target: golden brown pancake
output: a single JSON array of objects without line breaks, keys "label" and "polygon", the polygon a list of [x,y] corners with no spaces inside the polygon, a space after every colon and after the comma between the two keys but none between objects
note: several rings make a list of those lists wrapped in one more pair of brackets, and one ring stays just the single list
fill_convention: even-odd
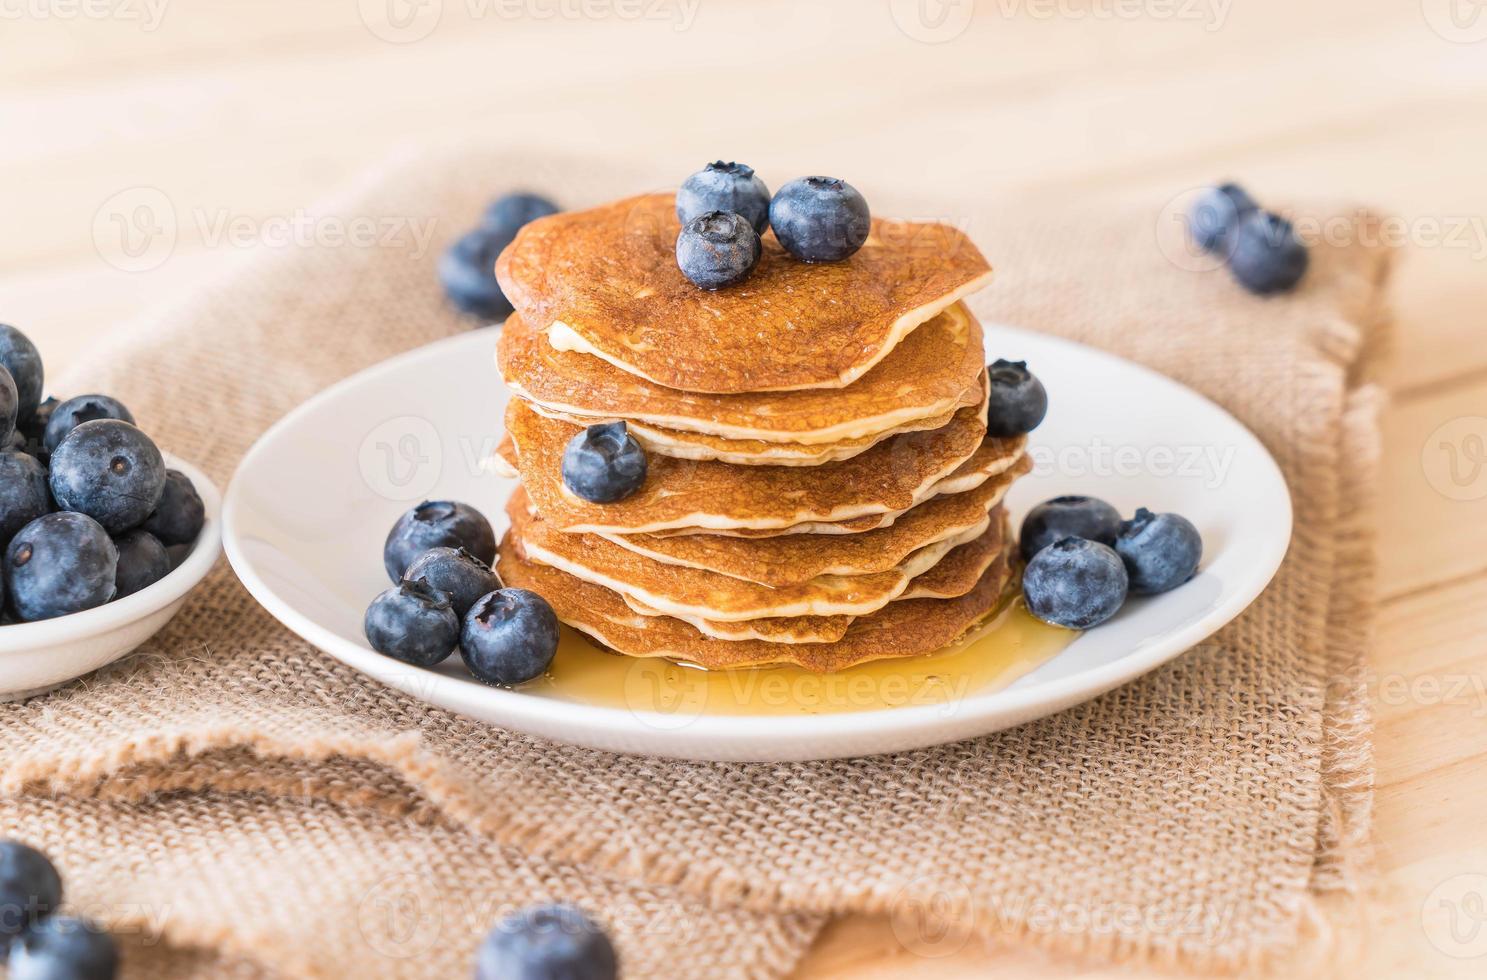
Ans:
[{"label": "golden brown pancake", "polygon": [[999,509],[991,525],[981,538],[955,548],[934,566],[913,579],[906,590],[895,601],[930,598],[951,599],[965,594],[972,589],[992,563],[1009,555],[1011,539],[1008,515]]},{"label": "golden brown pancake", "polygon": [[684,622],[666,617],[641,617],[628,607],[617,593],[550,567],[525,560],[514,536],[507,534],[501,543],[497,571],[508,586],[526,588],[546,597],[560,620],[616,652],[637,657],[664,657],[718,669],[789,662],[817,672],[834,671],[875,659],[924,655],[940,651],[986,620],[998,607],[1011,575],[1005,553],[989,567],[971,591],[956,599],[919,599],[895,602],[876,613],[856,619],[838,642],[790,644],[754,640],[732,641],[709,638]]},{"label": "golden brown pancake", "polygon": [[890,353],[915,328],[990,280],[990,266],[964,233],[946,225],[873,220],[870,237],[857,253],[842,262],[811,264],[793,259],[767,232],[758,265],[744,282],[717,291],[701,290],[680,273],[674,254],[679,227],[672,194],[651,194],[627,199],[586,211],[561,213],[526,224],[497,260],[496,277],[518,313],[558,347],[600,357],[624,371],[682,391],[729,393],[843,387],[857,380]]},{"label": "golden brown pancake", "polygon": [[[694,627],[705,636],[729,641],[754,640],[776,643],[830,643],[841,639],[855,617],[848,615],[830,616],[804,616],[757,619],[727,622],[688,616],[671,617]],[[662,617],[666,614],[620,592],[620,597],[631,610],[644,617]]]},{"label": "golden brown pancake", "polygon": [[962,304],[956,304],[913,331],[885,360],[848,388],[777,392],[752,391],[733,394],[697,394],[671,389],[624,372],[595,357],[554,349],[543,335],[517,314],[507,318],[497,349],[497,365],[508,386],[520,397],[539,407],[544,415],[565,415],[581,425],[624,418],[658,428],[705,434],[724,439],[807,445],[869,439],[904,425],[951,412],[981,400],[984,360],[981,326]]}]

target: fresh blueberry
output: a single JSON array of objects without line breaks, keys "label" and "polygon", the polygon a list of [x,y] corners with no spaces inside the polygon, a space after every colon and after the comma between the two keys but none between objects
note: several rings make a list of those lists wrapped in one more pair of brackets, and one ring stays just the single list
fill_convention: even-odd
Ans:
[{"label": "fresh blueberry", "polygon": [[448,501],[425,501],[403,514],[389,533],[384,546],[384,567],[394,584],[400,581],[408,567],[424,552],[437,547],[462,547],[480,561],[489,565],[495,560],[496,544],[492,527],[479,511],[467,504]]},{"label": "fresh blueberry", "polygon": [[449,597],[456,615],[462,617],[479,598],[502,587],[499,579],[489,566],[462,548],[437,547],[425,552],[409,566],[404,575],[404,581],[418,580]]},{"label": "fresh blueberry", "polygon": [[1023,521],[1020,534],[1021,556],[1027,561],[1049,544],[1066,537],[1078,537],[1113,546],[1121,528],[1121,514],[1111,505],[1096,498],[1078,495],[1064,495],[1047,500],[1030,510]]},{"label": "fresh blueberry", "polygon": [[118,599],[141,590],[165,577],[172,568],[166,549],[155,536],[141,529],[135,529],[113,538],[118,555],[115,579],[116,587],[114,598]]},{"label": "fresh blueberry", "polygon": [[1029,611],[1043,622],[1072,629],[1087,629],[1104,621],[1117,612],[1127,597],[1128,583],[1127,571],[1116,552],[1107,545],[1077,537],[1065,537],[1040,550],[1026,566],[1023,578],[1023,592]]},{"label": "fresh blueberry", "polygon": [[52,913],[61,904],[62,886],[60,875],[47,857],[33,848],[15,841],[0,841],[0,954],[11,947],[12,942],[34,922]]},{"label": "fresh blueberry", "polygon": [[614,947],[601,927],[576,907],[564,905],[542,905],[519,910],[500,922],[487,936],[479,949],[475,974],[476,980],[614,980],[618,975],[618,958]]},{"label": "fresh blueberry", "polygon": [[630,435],[625,421],[592,425],[572,437],[565,449],[561,466],[563,481],[568,490],[584,500],[601,504],[619,501],[638,491],[645,481],[648,467],[647,458],[639,443]]},{"label": "fresh blueberry", "polygon": [[461,654],[468,668],[477,679],[487,684],[511,686],[533,679],[546,671],[555,656],[559,637],[558,621],[549,603],[536,593],[524,589],[506,588],[494,591],[480,598],[465,615],[460,635]]},{"label": "fresh blueberry", "polygon": [[21,435],[17,427],[18,411],[18,392],[12,376],[4,366],[0,364],[0,446],[9,446],[15,436]]},{"label": "fresh blueberry", "polygon": [[1202,553],[1202,539],[1195,526],[1188,520],[1174,513],[1154,514],[1146,508],[1139,508],[1131,520],[1123,522],[1114,546],[1124,563],[1129,576],[1130,590],[1133,594],[1146,595],[1166,592],[1188,581],[1196,572]]},{"label": "fresh blueberry", "polygon": [[44,383],[44,371],[39,351],[26,335],[16,328],[5,324],[0,324],[0,362],[11,374],[18,393],[18,417],[23,421],[29,421],[41,400]]},{"label": "fresh blueberry", "polygon": [[871,226],[869,207],[861,194],[849,184],[837,178],[810,176],[789,182],[778,190],[771,201],[769,212],[770,223],[779,242],[795,258],[808,262],[831,262],[846,259],[857,251],[868,238]]},{"label": "fresh blueberry", "polygon": [[1236,280],[1249,291],[1261,295],[1290,290],[1301,280],[1309,264],[1309,256],[1305,245],[1296,234],[1291,223],[1274,213],[1257,210],[1243,217],[1235,228],[1228,261],[1229,269]]},{"label": "fresh blueberry", "polygon": [[769,223],[770,194],[767,187],[752,168],[740,163],[716,161],[688,177],[676,194],[676,211],[681,224],[685,226],[704,213],[715,211],[734,212],[743,217],[753,228],[757,235],[763,235]]},{"label": "fresh blueberry", "polygon": [[97,923],[68,916],[55,915],[45,918],[33,925],[12,947],[9,959],[9,980],[112,980],[118,974],[119,954],[114,938]]},{"label": "fresh blueberry", "polygon": [[162,495],[155,509],[145,520],[141,527],[155,536],[163,545],[189,545],[195,541],[205,523],[205,507],[190,478],[178,470],[168,468]]},{"label": "fresh blueberry", "polygon": [[989,393],[987,421],[988,435],[1001,438],[1015,437],[1030,432],[1041,423],[1046,414],[1048,403],[1046,391],[1042,383],[1026,369],[1026,362],[999,359],[988,366]]},{"label": "fresh blueberry", "polygon": [[512,239],[515,230],[493,230],[481,227],[468,232],[453,243],[439,259],[438,274],[449,300],[462,311],[490,320],[502,319],[514,310],[496,280],[494,271],[496,259]]},{"label": "fresh blueberry", "polygon": [[459,641],[460,622],[446,594],[435,590],[420,580],[404,582],[379,594],[368,607],[364,619],[364,632],[372,648],[387,656],[416,666],[429,667],[440,663],[450,655]]},{"label": "fresh blueberry", "polygon": [[512,235],[524,225],[536,219],[559,213],[560,209],[549,199],[540,195],[524,192],[515,192],[500,197],[487,208],[481,223],[483,228]]},{"label": "fresh blueberry", "polygon": [[133,424],[135,419],[128,409],[114,398],[104,395],[93,394],[75,397],[55,406],[48,420],[43,438],[44,449],[49,453],[53,452],[73,429],[84,422],[109,419],[119,420]]},{"label": "fresh blueberry", "polygon": [[1187,219],[1189,234],[1197,245],[1206,251],[1226,252],[1230,235],[1241,218],[1257,209],[1258,205],[1243,188],[1233,182],[1205,189],[1196,200]]},{"label": "fresh blueberry", "polygon": [[6,543],[25,525],[52,510],[46,470],[35,458],[22,452],[0,451],[0,546]]},{"label": "fresh blueberry", "polygon": [[106,530],[92,518],[79,513],[59,512],[45,515],[25,526],[11,541],[6,552],[6,586],[12,608],[23,621],[32,621],[53,618],[102,605],[114,596],[118,553]]},{"label": "fresh blueberry", "polygon": [[679,268],[692,283],[704,289],[714,290],[740,282],[746,278],[758,262],[762,251],[759,236],[743,216],[729,211],[709,211],[691,220],[676,238],[675,253]]},{"label": "fresh blueberry", "polygon": [[129,422],[109,419],[85,422],[73,429],[51,455],[49,484],[58,508],[88,514],[112,534],[138,526],[152,513],[162,497],[166,479],[165,463],[153,440]]}]

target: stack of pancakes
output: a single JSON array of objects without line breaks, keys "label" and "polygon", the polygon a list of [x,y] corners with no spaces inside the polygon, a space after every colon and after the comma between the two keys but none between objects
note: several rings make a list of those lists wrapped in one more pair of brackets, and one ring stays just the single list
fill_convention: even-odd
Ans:
[{"label": "stack of pancakes", "polygon": [[[667,657],[716,668],[789,662],[814,670],[837,670],[865,660],[930,654],[957,640],[997,609],[1012,577],[1011,540],[1001,502],[1011,482],[1028,470],[1024,438],[987,437],[982,328],[959,300],[990,280],[990,266],[963,233],[944,225],[877,221],[864,248],[842,263],[809,264],[794,260],[767,234],[760,263],[745,282],[713,293],[694,286],[677,268],[673,249],[679,228],[671,195],[645,195],[588,211],[556,215],[527,225],[497,262],[497,276],[517,312],[506,323],[496,358],[512,393],[499,458],[523,483],[507,504],[511,527],[501,545],[498,571],[506,585],[531,589],[548,599],[560,620],[623,655]],[[639,491],[613,504],[590,503],[567,490],[560,471],[564,448],[585,426],[622,420],[647,453],[648,473]]]}]

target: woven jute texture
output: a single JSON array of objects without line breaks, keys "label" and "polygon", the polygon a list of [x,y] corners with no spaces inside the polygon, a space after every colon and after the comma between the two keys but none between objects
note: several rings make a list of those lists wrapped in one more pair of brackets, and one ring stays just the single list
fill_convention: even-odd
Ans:
[{"label": "woven jute texture", "polygon": [[[133,658],[36,701],[0,708],[5,827],[63,852],[79,900],[173,902],[154,928],[168,940],[294,974],[448,975],[451,962],[466,962],[483,924],[468,915],[430,957],[388,957],[366,933],[357,912],[383,875],[404,874],[479,911],[544,891],[587,903],[615,922],[636,976],[697,964],[691,975],[787,971],[825,913],[892,912],[901,942],[926,955],[986,933],[1087,953],[1228,970],[1265,962],[1295,947],[1322,891],[1355,889],[1365,864],[1371,769],[1366,701],[1358,667],[1369,640],[1378,393],[1371,380],[1382,343],[1387,253],[1361,244],[1366,213],[1317,208],[1307,214],[1337,216],[1301,290],[1272,300],[1252,297],[1175,246],[1159,200],[1099,208],[975,210],[907,203],[897,213],[942,216],[968,231],[1000,271],[998,281],[972,304],[983,317],[1068,336],[1152,366],[1207,394],[1253,429],[1279,460],[1294,496],[1296,533],[1285,565],[1255,606],[1212,639],[1149,676],[1065,713],[979,740],[896,756],[810,764],[689,764],[570,748],[471,722],[382,688],[300,642],[255,605],[223,565],[168,628]],[[361,243],[332,239],[251,259],[183,305],[120,332],[54,391],[115,393],[167,447],[225,481],[252,440],[296,404],[363,366],[470,326],[444,305],[433,271],[439,249],[475,219],[486,199],[515,185],[550,189],[572,207],[655,187],[655,178],[588,165],[470,150],[420,154],[389,167],[311,217],[377,229]],[[647,914],[682,908],[691,931],[646,930]],[[1176,447],[1167,467],[1223,447]],[[315,493],[286,479],[284,494]]]}]

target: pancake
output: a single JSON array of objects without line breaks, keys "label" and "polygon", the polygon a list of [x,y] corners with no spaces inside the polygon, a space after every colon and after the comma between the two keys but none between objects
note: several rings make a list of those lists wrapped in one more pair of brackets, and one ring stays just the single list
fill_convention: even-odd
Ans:
[{"label": "pancake", "polygon": [[[541,417],[517,399],[508,404],[506,426],[513,443],[522,482],[542,516],[559,530],[625,533],[643,533],[672,528],[731,529],[791,529],[810,522],[840,522],[859,517],[903,512],[931,495],[934,487],[979,453],[985,443],[985,420],[978,408],[961,409],[945,428],[896,436],[848,460],[811,467],[739,467],[712,461],[680,460],[663,456],[649,456],[647,478],[635,495],[603,505],[587,502],[566,491],[561,478],[561,454],[580,427]],[[1002,454],[1007,452],[1019,442],[998,444]]]},{"label": "pancake", "polygon": [[865,439],[928,418],[943,415],[980,400],[985,362],[981,326],[962,304],[956,304],[913,331],[891,355],[848,388],[702,395],[674,390],[627,373],[595,357],[556,349],[520,315],[508,317],[497,347],[497,366],[510,389],[549,416],[567,416],[580,425],[625,418],[663,429],[700,433],[725,439],[808,445]]},{"label": "pancake", "polygon": [[993,518],[992,524],[982,537],[954,549],[934,566],[913,579],[907,589],[895,601],[919,599],[954,599],[972,590],[985,572],[996,561],[1009,558],[1014,541],[1010,532],[1010,519],[1003,510]]},{"label": "pancake", "polygon": [[770,232],[763,237],[761,259],[746,281],[717,291],[701,290],[682,275],[675,259],[675,241],[680,230],[671,193],[633,197],[589,210],[552,215],[525,225],[495,263],[497,280],[518,313],[559,349],[593,355],[627,372],[673,389],[717,394],[843,387],[857,380],[888,355],[914,329],[990,280],[991,268],[970,239],[952,226],[875,220],[866,244],[842,262],[811,264],[789,257]]},{"label": "pancake", "polygon": [[[774,643],[830,643],[840,640],[856,617],[848,615],[830,616],[803,616],[746,620],[733,622],[723,622],[688,616],[668,617],[691,625],[705,636],[729,641],[756,640]],[[666,617],[664,613],[620,592],[620,597],[631,610],[644,617]]]},{"label": "pancake", "polygon": [[1006,554],[994,561],[971,591],[954,600],[918,599],[892,603],[879,612],[855,620],[838,642],[787,644],[754,640],[732,641],[709,638],[687,624],[667,617],[642,617],[632,611],[617,593],[555,569],[526,560],[515,537],[507,534],[500,545],[497,571],[506,585],[534,591],[548,599],[560,621],[584,633],[611,650],[634,657],[664,657],[719,669],[789,662],[816,672],[836,671],[871,660],[932,654],[957,641],[996,612],[1012,576]]},{"label": "pancake", "polygon": [[661,562],[724,574],[775,588],[793,585],[823,575],[859,575],[888,570],[919,548],[974,530],[984,530],[1006,491],[1016,479],[1032,467],[1025,455],[1009,470],[964,493],[933,498],[911,509],[889,526],[857,534],[841,535],[786,535],[755,539],[708,535],[671,536],[602,534],[608,541]]}]

